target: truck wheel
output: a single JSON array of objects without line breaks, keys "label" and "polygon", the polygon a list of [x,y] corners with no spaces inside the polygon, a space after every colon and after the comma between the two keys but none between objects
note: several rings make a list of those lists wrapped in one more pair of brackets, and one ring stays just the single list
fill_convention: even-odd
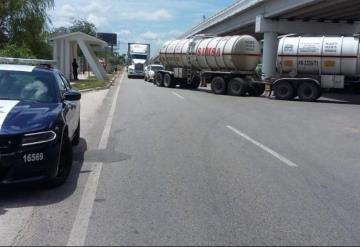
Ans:
[{"label": "truck wheel", "polygon": [[296,95],[296,91],[292,84],[290,82],[286,81],[280,81],[275,84],[273,89],[276,99],[283,100],[288,100],[293,99]]},{"label": "truck wheel", "polygon": [[214,77],[211,83],[211,88],[213,93],[216,94],[226,94],[227,88],[227,84],[223,77]]},{"label": "truck wheel", "polygon": [[319,86],[313,82],[305,81],[307,82],[302,82],[298,88],[298,95],[301,101],[312,102],[317,100],[321,95],[321,90]]},{"label": "truck wheel", "polygon": [[250,96],[254,96],[257,97],[262,95],[265,91],[265,84],[257,83],[251,83],[249,90],[249,94]]},{"label": "truck wheel", "polygon": [[155,85],[157,85],[159,87],[163,87],[164,85],[163,79],[164,79],[162,74],[161,73],[157,73],[155,77]]},{"label": "truck wheel", "polygon": [[169,88],[173,88],[175,86],[173,80],[173,79],[170,74],[165,74],[163,79],[163,83],[165,87]]},{"label": "truck wheel", "polygon": [[245,96],[247,92],[249,87],[248,82],[247,83],[244,79],[240,78],[236,77],[238,78],[232,78],[228,84],[228,94],[236,96]]}]

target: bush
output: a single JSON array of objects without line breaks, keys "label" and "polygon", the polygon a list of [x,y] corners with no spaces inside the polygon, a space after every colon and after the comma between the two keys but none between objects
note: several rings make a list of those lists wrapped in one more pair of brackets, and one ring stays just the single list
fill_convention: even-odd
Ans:
[{"label": "bush", "polygon": [[5,44],[0,50],[0,56],[3,57],[23,58],[35,58],[30,49],[26,46],[24,44],[21,46],[20,47],[14,44]]}]

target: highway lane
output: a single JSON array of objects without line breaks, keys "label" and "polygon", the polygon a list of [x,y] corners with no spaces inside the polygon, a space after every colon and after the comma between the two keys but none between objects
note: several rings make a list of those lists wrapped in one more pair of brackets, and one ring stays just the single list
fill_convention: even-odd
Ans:
[{"label": "highway lane", "polygon": [[83,124],[82,143],[76,150],[76,164],[70,180],[65,186],[53,191],[45,191],[34,188],[1,192],[0,211],[0,226],[8,231],[7,241],[15,245],[64,245],[68,244],[105,245],[324,245],[360,245],[360,213],[358,209],[360,205],[359,178],[360,109],[358,104],[342,104],[324,97],[320,103],[306,103],[294,101],[278,101],[265,98],[220,96],[211,94],[208,89],[198,91],[160,88],[138,79],[125,79],[109,90],[85,97],[82,120]]},{"label": "highway lane", "polygon": [[[344,104],[288,102],[271,100],[264,98],[242,98],[214,95],[204,91],[158,88],[141,80],[125,80],[120,94],[109,142],[109,152],[126,154],[129,159],[105,164],[101,176],[92,215],[87,233],[86,244],[135,245],[193,245],[284,244],[341,245],[359,244],[359,174],[359,126],[360,118],[358,105]],[[295,166],[290,166],[269,150],[292,162]],[[250,141],[232,130],[250,136]]]}]

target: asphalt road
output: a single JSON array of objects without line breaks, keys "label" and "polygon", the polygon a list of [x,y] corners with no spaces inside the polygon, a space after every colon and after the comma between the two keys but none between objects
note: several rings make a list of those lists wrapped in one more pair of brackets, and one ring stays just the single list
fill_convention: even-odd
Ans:
[{"label": "asphalt road", "polygon": [[75,167],[70,180],[65,186],[55,190],[45,191],[38,188],[18,188],[0,192],[0,243],[10,243],[16,245],[64,245],[68,244],[105,245],[360,245],[360,101],[356,98],[349,102],[340,101],[346,96],[329,95],[317,103],[272,100],[265,97],[237,97],[213,95],[207,89],[198,91],[160,88],[138,79],[125,79],[105,94],[88,97],[89,106],[85,109],[83,138],[80,146],[76,148],[76,158]]}]

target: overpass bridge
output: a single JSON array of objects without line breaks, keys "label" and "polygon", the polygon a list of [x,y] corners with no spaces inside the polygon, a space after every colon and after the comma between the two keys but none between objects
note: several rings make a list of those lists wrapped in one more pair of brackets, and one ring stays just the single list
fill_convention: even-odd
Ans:
[{"label": "overpass bridge", "polygon": [[360,1],[356,0],[239,0],[233,4],[189,30],[177,38],[185,38],[202,33],[212,34],[221,36],[225,35],[248,34],[255,36],[259,40],[263,40],[263,59],[262,57],[264,79],[274,76],[276,72],[276,56],[277,52],[278,36],[286,34],[311,35],[351,35],[360,33]]}]

